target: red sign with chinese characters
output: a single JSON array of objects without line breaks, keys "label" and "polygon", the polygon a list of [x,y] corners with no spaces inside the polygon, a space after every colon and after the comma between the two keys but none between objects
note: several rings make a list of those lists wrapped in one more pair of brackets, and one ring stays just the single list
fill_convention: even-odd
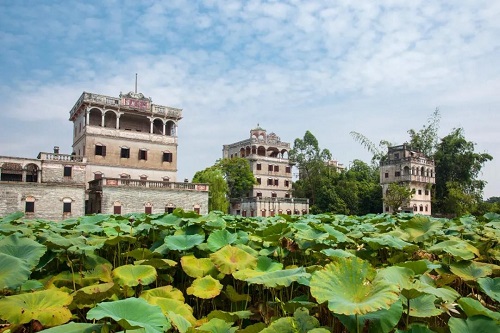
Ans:
[{"label": "red sign with chinese characters", "polygon": [[128,106],[134,108],[145,110],[149,109],[149,101],[145,100],[133,99],[128,98],[124,98],[123,100],[123,104],[126,106]]}]

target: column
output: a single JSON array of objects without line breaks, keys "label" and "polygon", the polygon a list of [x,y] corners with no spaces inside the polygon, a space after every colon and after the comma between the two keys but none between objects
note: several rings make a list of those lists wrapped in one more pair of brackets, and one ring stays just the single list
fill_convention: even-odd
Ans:
[{"label": "column", "polygon": [[102,113],[101,120],[101,127],[104,127],[105,125],[105,115],[106,114]]},{"label": "column", "polygon": [[166,135],[166,124],[163,120],[163,135]]},{"label": "column", "polygon": [[85,126],[87,126],[89,123],[89,117],[90,111],[90,107],[87,107],[86,112],[85,122]]},{"label": "column", "polygon": [[119,121],[121,114],[117,114],[116,119],[116,125],[115,125],[117,130],[120,129],[120,123]]}]

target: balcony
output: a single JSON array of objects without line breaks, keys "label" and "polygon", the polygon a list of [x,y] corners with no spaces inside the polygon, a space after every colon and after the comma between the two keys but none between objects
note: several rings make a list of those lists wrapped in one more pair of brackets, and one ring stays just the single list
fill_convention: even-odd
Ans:
[{"label": "balcony", "polygon": [[94,180],[89,182],[89,191],[102,191],[103,187],[116,187],[139,188],[149,188],[166,190],[189,191],[208,192],[209,188],[208,184],[198,184],[182,182],[174,182],[162,181],[146,180],[122,178],[109,178],[105,177],[103,178]]}]

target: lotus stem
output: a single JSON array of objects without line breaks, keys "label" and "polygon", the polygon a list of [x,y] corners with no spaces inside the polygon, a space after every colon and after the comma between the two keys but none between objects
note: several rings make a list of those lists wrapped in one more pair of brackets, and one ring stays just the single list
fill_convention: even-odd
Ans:
[{"label": "lotus stem", "polygon": [[406,321],[405,326],[406,324],[406,330],[408,330],[409,325],[410,309],[410,298],[408,298],[407,301],[407,312]]}]

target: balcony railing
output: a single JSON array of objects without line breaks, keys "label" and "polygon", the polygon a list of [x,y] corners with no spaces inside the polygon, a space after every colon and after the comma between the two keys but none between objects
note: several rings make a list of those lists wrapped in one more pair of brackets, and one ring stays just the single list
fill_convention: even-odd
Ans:
[{"label": "balcony railing", "polygon": [[277,203],[287,203],[304,204],[308,204],[309,200],[306,198],[295,198],[273,197],[248,197],[246,198],[237,198],[231,199],[231,203],[253,202]]},{"label": "balcony railing", "polygon": [[112,178],[104,177],[104,178],[93,180],[89,182],[89,189],[92,191],[102,191],[102,187],[127,187],[146,188],[163,189],[170,190],[191,191],[208,192],[209,188],[208,184],[200,184],[181,182],[156,181],[152,180],[129,179],[127,178]]},{"label": "balcony railing", "polygon": [[419,157],[406,157],[404,158],[396,159],[381,161],[380,164],[382,166],[386,165],[401,164],[407,162],[419,164],[423,164],[431,166],[434,166],[434,161],[430,159]]},{"label": "balcony railing", "polygon": [[37,159],[44,160],[62,161],[69,162],[83,162],[85,157],[76,155],[66,154],[52,153],[40,152]]}]

